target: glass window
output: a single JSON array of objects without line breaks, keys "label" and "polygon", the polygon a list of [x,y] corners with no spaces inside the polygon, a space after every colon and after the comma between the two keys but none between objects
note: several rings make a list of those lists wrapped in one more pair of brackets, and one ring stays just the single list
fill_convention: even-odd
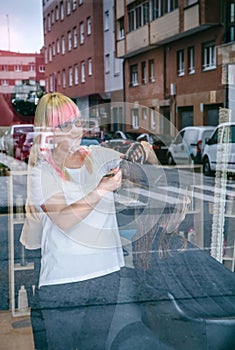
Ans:
[{"label": "glass window", "polygon": [[72,86],[73,84],[73,68],[71,67],[69,67],[69,86]]},{"label": "glass window", "polygon": [[91,19],[89,16],[87,19],[87,35],[91,35]]},{"label": "glass window", "polygon": [[80,44],[84,44],[85,37],[84,36],[84,22],[81,22],[80,25]]},{"label": "glass window", "polygon": [[208,70],[216,68],[216,51],[215,44],[213,43],[208,43],[203,45],[203,54],[204,52],[203,59],[203,70]]},{"label": "glass window", "polygon": [[124,26],[124,17],[120,18],[117,22],[117,29],[118,39],[120,40],[124,38],[125,37]]},{"label": "glass window", "polygon": [[177,53],[177,66],[178,76],[183,76],[185,73],[184,56],[184,50],[179,50]]},{"label": "glass window", "polygon": [[67,16],[70,15],[71,11],[71,4],[70,0],[67,0]]},{"label": "glass window", "polygon": [[106,74],[110,72],[110,54],[106,54],[105,57],[105,72]]},{"label": "glass window", "polygon": [[88,60],[88,75],[91,76],[92,74],[92,60],[90,57]]},{"label": "glass window", "polygon": [[109,30],[109,24],[110,26],[109,22],[110,18],[109,20],[109,11],[106,11],[104,17],[104,29],[105,31]]},{"label": "glass window", "polygon": [[61,40],[57,39],[56,46],[57,50],[57,54],[61,53],[60,52],[60,41]]},{"label": "glass window", "polygon": [[136,63],[134,66],[133,64],[130,68],[131,86],[138,86],[138,66]]},{"label": "glass window", "polygon": [[84,83],[85,83],[86,79],[85,70],[85,63],[83,60],[81,63],[81,82]]},{"label": "glass window", "polygon": [[138,129],[139,127],[139,121],[138,108],[135,108],[131,109],[131,111],[132,125],[133,129]]},{"label": "glass window", "polygon": [[150,128],[151,130],[155,129],[156,124],[155,117],[155,112],[154,108],[150,108]]},{"label": "glass window", "polygon": [[149,60],[149,81],[151,82],[155,82],[155,66],[153,58],[152,60]]},{"label": "glass window", "polygon": [[78,42],[77,31],[77,27],[74,27],[73,30],[73,47],[76,48],[77,48]]},{"label": "glass window", "polygon": [[64,4],[62,0],[60,3],[60,20],[63,21],[64,19]]},{"label": "glass window", "polygon": [[71,51],[72,49],[72,34],[70,30],[68,33],[68,51]]},{"label": "glass window", "polygon": [[65,88],[66,88],[66,72],[64,68],[62,71],[62,87]]},{"label": "glass window", "polygon": [[72,0],[72,9],[73,11],[76,10],[77,6],[77,0]]},{"label": "glass window", "polygon": [[78,66],[76,63],[74,66],[74,84],[77,85],[78,85],[79,81],[79,73]]},{"label": "glass window", "polygon": [[195,72],[195,52],[194,47],[189,47],[188,50],[188,70],[189,74],[194,74]]},{"label": "glass window", "polygon": [[66,54],[65,53],[65,38],[66,37],[62,36],[61,41],[62,51],[62,55]]},{"label": "glass window", "polygon": [[141,63],[141,72],[142,84],[146,84],[147,82],[147,76],[146,67],[146,63],[145,61]]}]

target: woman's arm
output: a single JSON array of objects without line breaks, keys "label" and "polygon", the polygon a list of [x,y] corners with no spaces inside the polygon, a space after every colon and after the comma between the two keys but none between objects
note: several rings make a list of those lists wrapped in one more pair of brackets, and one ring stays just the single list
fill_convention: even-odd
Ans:
[{"label": "woman's arm", "polygon": [[69,205],[67,205],[64,194],[61,193],[54,195],[47,200],[41,206],[42,209],[58,227],[64,231],[66,231],[83,220],[94,208],[99,202],[107,193],[112,192],[121,186],[122,174],[121,170],[115,169],[113,170],[116,174],[112,177],[103,177],[97,187],[87,195],[83,198]]}]

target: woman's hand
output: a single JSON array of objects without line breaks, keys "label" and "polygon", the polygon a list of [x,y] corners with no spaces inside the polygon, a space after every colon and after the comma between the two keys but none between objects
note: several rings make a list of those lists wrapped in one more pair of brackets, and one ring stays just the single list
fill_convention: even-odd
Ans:
[{"label": "woman's hand", "polygon": [[122,171],[118,168],[114,168],[102,178],[97,188],[98,191],[101,195],[106,193],[115,191],[117,189],[121,186],[122,178]]}]

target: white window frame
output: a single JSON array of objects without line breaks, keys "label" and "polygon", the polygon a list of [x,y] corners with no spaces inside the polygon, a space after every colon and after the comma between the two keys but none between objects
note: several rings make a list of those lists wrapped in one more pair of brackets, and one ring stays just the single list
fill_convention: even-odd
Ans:
[{"label": "white window frame", "polygon": [[22,65],[15,65],[14,70],[16,72],[22,72]]},{"label": "white window frame", "polygon": [[73,86],[73,68],[71,65],[69,68],[69,85],[70,87]]},{"label": "white window frame", "polygon": [[155,82],[155,63],[153,59],[149,60],[149,80],[152,84],[153,83]]},{"label": "white window frame", "polygon": [[57,39],[56,46],[56,50],[58,55],[60,52],[60,39]]},{"label": "white window frame", "polygon": [[35,72],[35,64],[29,64],[29,71],[31,72]]},{"label": "white window frame", "polygon": [[59,70],[57,73],[57,85],[60,86],[61,86],[61,74]]},{"label": "white window frame", "polygon": [[134,129],[138,129],[139,127],[139,113],[138,108],[132,108],[131,110],[131,114],[132,128]]},{"label": "white window frame", "polygon": [[87,17],[87,35],[91,35],[91,17]]},{"label": "white window frame", "polygon": [[56,51],[55,44],[53,41],[52,46],[52,55],[55,56],[56,55]]},{"label": "white window frame", "polygon": [[62,71],[62,87],[65,88],[66,88],[66,72],[64,68]]},{"label": "white window frame", "polygon": [[83,45],[85,40],[84,26],[84,22],[80,22],[80,27],[79,25],[80,31],[80,44]]},{"label": "white window frame", "polygon": [[118,40],[121,40],[125,38],[124,25],[124,17],[123,17],[119,19],[117,23],[117,30],[118,36]]},{"label": "white window frame", "polygon": [[130,67],[131,82],[131,86],[136,86],[140,85],[138,83],[138,64],[135,64]]},{"label": "white window frame", "polygon": [[88,58],[88,76],[92,76],[92,58]]},{"label": "white window frame", "polygon": [[39,68],[39,72],[41,73],[45,72],[45,66],[44,65],[40,65]]},{"label": "white window frame", "polygon": [[60,3],[60,20],[63,21],[64,19],[64,4],[62,0]]},{"label": "white window frame", "polygon": [[50,12],[47,16],[47,28],[48,32],[51,31],[51,17]]},{"label": "white window frame", "polygon": [[4,86],[9,86],[9,81],[6,79],[2,79],[1,81],[1,85]]},{"label": "white window frame", "polygon": [[59,8],[60,7],[56,6],[55,11],[55,20],[58,21],[59,19]]},{"label": "white window frame", "polygon": [[49,63],[48,62],[48,50],[46,47],[44,53],[45,60],[45,64]]},{"label": "white window frame", "polygon": [[71,51],[72,49],[72,34],[70,30],[68,33],[68,51]]},{"label": "white window frame", "polygon": [[147,68],[146,61],[142,61],[141,64],[141,80],[142,84],[146,84],[147,82]]},{"label": "white window frame", "polygon": [[203,70],[205,71],[213,69],[217,68],[216,67],[216,47],[214,43],[207,43],[209,44],[204,44],[203,49]]},{"label": "white window frame", "polygon": [[55,22],[55,13],[53,9],[51,12],[51,24],[54,24]]},{"label": "white window frame", "polygon": [[77,48],[78,46],[78,38],[77,31],[77,27],[74,27],[73,30],[73,48]]},{"label": "white window frame", "polygon": [[190,74],[194,74],[195,72],[195,50],[194,46],[188,48],[188,73]]},{"label": "white window frame", "polygon": [[107,11],[109,10],[105,11],[104,16],[104,31],[108,31],[110,26],[110,22],[109,24],[110,20],[109,11]]},{"label": "white window frame", "polygon": [[74,85],[78,85],[79,83],[79,69],[78,64],[75,64],[74,67]]},{"label": "white window frame", "polygon": [[77,7],[77,0],[72,0],[72,10],[75,11]]},{"label": "white window frame", "polygon": [[61,51],[62,55],[65,55],[65,39],[64,34],[61,38],[61,49],[62,53]]},{"label": "white window frame", "polygon": [[71,13],[71,4],[70,0],[67,0],[67,5],[66,3],[67,9],[67,15],[68,17]]},{"label": "white window frame", "polygon": [[49,58],[49,62],[52,62],[52,49],[51,45],[49,45],[48,50]]},{"label": "white window frame", "polygon": [[81,63],[81,83],[85,83],[86,81],[85,67],[85,63],[83,60]]},{"label": "white window frame", "polygon": [[153,130],[155,129],[156,125],[155,114],[155,110],[152,108],[150,108],[150,129]]},{"label": "white window frame", "polygon": [[177,52],[177,67],[178,73],[177,71],[178,76],[184,76],[185,74],[185,69],[184,54],[184,50],[182,49]]},{"label": "white window frame", "polygon": [[108,74],[110,73],[110,54],[109,53],[105,55],[105,73]]}]

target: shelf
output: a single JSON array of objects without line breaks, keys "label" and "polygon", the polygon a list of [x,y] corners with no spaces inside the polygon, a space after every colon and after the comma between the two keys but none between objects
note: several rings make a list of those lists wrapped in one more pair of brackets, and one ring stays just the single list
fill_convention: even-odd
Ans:
[{"label": "shelf", "polygon": [[16,309],[12,312],[13,317],[19,317],[26,316],[30,316],[30,308],[28,308],[27,311],[23,312]]},{"label": "shelf", "polygon": [[18,271],[29,270],[33,270],[34,268],[34,263],[32,262],[29,263],[25,265],[22,265],[18,263],[14,264],[14,271]]}]

